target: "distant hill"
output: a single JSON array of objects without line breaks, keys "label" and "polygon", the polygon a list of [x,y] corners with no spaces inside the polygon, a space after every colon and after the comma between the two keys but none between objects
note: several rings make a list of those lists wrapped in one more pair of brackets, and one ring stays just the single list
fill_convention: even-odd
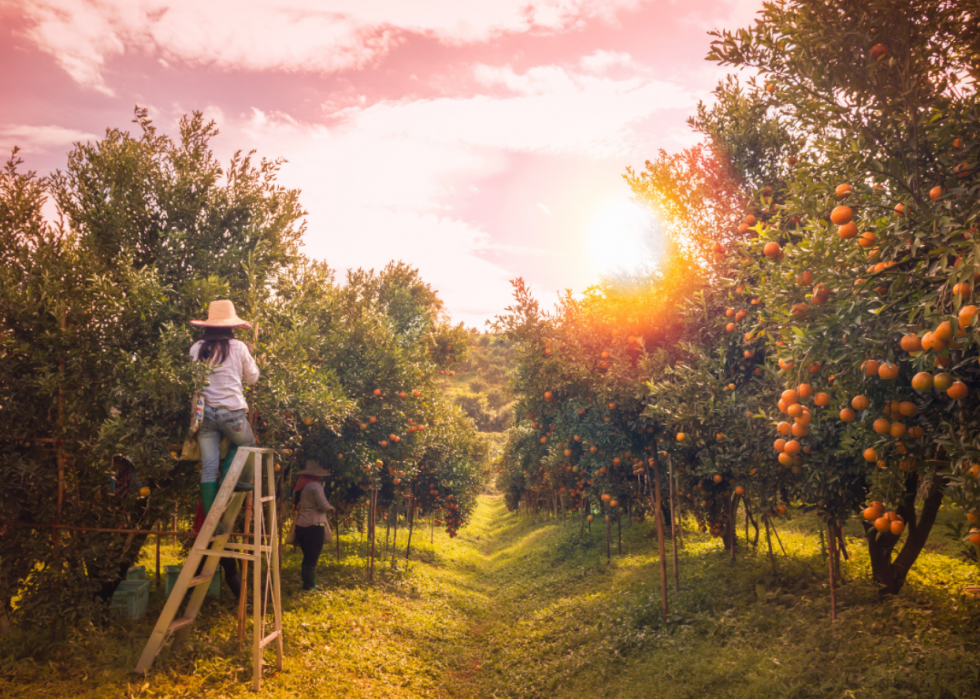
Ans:
[{"label": "distant hill", "polygon": [[440,377],[444,390],[476,423],[479,430],[485,432],[501,432],[512,424],[514,399],[510,389],[510,378],[516,354],[513,343],[495,335],[479,332],[474,328],[470,339],[468,360],[457,365],[454,376]]}]

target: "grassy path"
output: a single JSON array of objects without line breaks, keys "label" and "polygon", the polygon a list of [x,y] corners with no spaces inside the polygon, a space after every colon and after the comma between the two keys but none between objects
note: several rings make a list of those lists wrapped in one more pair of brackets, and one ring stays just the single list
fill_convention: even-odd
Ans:
[{"label": "grassy path", "polygon": [[[766,557],[745,549],[734,567],[716,541],[691,532],[681,558],[681,593],[671,596],[670,624],[661,622],[659,576],[650,523],[623,526],[623,554],[607,565],[601,527],[579,539],[579,522],[528,521],[506,511],[500,498],[483,497],[471,523],[455,539],[416,530],[411,563],[404,564],[405,531],[399,535],[399,561],[379,560],[377,583],[366,584],[360,542],[348,540],[340,564],[324,555],[317,594],[299,593],[299,555],[284,559],[284,625],[287,642],[286,668],[279,676],[267,675],[262,695],[272,697],[607,697],[877,697],[977,697],[980,684],[977,659],[980,606],[955,590],[977,581],[976,566],[955,558],[955,543],[942,537],[919,564],[901,598],[879,604],[867,584],[866,558],[855,538],[837,625],[830,625],[824,569],[811,519],[799,515],[785,523],[780,533],[791,557],[780,559],[774,575]],[[158,595],[147,618],[136,624],[78,631],[69,643],[41,656],[23,648],[0,655],[0,697],[249,697],[249,655],[234,652],[234,611],[230,599],[209,603],[187,649],[177,657],[163,654],[147,678],[128,675],[163,602]]]}]

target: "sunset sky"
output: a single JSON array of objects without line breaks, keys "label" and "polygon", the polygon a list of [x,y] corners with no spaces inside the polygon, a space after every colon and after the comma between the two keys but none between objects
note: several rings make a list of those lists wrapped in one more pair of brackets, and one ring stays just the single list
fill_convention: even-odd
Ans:
[{"label": "sunset sky", "polygon": [[217,121],[222,132],[212,145],[224,161],[238,148],[285,159],[281,183],[302,189],[302,201],[309,214],[305,251],[340,270],[358,266],[379,268],[394,258],[411,263],[439,291],[454,319],[480,327],[509,303],[511,279],[524,276],[547,305],[566,287],[580,293],[606,270],[650,257],[643,244],[652,223],[629,203],[629,192],[621,176],[628,165],[639,167],[660,148],[676,151],[697,140],[684,122],[724,73],[705,59],[711,29],[747,26],[762,3],[756,0],[403,0],[0,0],[0,149],[20,145],[28,168],[44,173],[63,166],[72,141],[97,139],[107,127],[130,128],[134,105],[147,106],[158,127],[172,135],[181,114],[200,109]]}]

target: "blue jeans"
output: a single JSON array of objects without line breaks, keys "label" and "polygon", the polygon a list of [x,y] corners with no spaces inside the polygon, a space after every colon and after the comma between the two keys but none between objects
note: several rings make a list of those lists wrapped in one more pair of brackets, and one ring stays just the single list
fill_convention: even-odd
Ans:
[{"label": "blue jeans", "polygon": [[227,436],[234,448],[238,446],[255,446],[255,439],[248,421],[245,409],[235,410],[219,407],[205,406],[203,420],[198,433],[198,438],[202,460],[201,483],[218,481],[220,461],[220,443],[222,435]]}]

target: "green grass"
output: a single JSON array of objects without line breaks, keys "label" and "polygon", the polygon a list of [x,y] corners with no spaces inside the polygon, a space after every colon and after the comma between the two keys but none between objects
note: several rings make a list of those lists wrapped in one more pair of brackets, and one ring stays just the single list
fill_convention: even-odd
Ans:
[{"label": "green grass", "polygon": [[[852,561],[846,565],[838,622],[830,624],[826,571],[812,517],[796,514],[780,522],[780,535],[790,557],[778,551],[775,575],[766,556],[743,545],[733,566],[717,540],[689,531],[680,557],[681,591],[674,595],[671,576],[669,624],[662,621],[656,541],[649,523],[623,527],[623,554],[606,563],[603,526],[580,538],[578,521],[531,520],[506,512],[499,497],[483,497],[471,523],[453,540],[438,532],[430,546],[428,529],[412,541],[421,547],[410,563],[380,561],[375,585],[366,583],[361,542],[348,540],[341,564],[325,553],[320,569],[321,592],[304,595],[298,591],[298,555],[284,558],[286,666],[278,676],[268,669],[262,694],[277,697],[736,697],[977,697],[980,684],[977,659],[980,604],[959,589],[977,583],[977,565],[960,558],[958,544],[939,526],[900,597],[880,603],[868,581],[867,557],[859,538],[848,538]],[[234,652],[235,613],[229,597],[207,605],[186,649],[176,657],[165,650],[146,679],[129,675],[163,600],[157,595],[148,618],[136,624],[76,630],[70,642],[38,658],[0,659],[0,697],[249,696],[250,654]],[[164,565],[178,557],[177,550],[165,549]]]}]

